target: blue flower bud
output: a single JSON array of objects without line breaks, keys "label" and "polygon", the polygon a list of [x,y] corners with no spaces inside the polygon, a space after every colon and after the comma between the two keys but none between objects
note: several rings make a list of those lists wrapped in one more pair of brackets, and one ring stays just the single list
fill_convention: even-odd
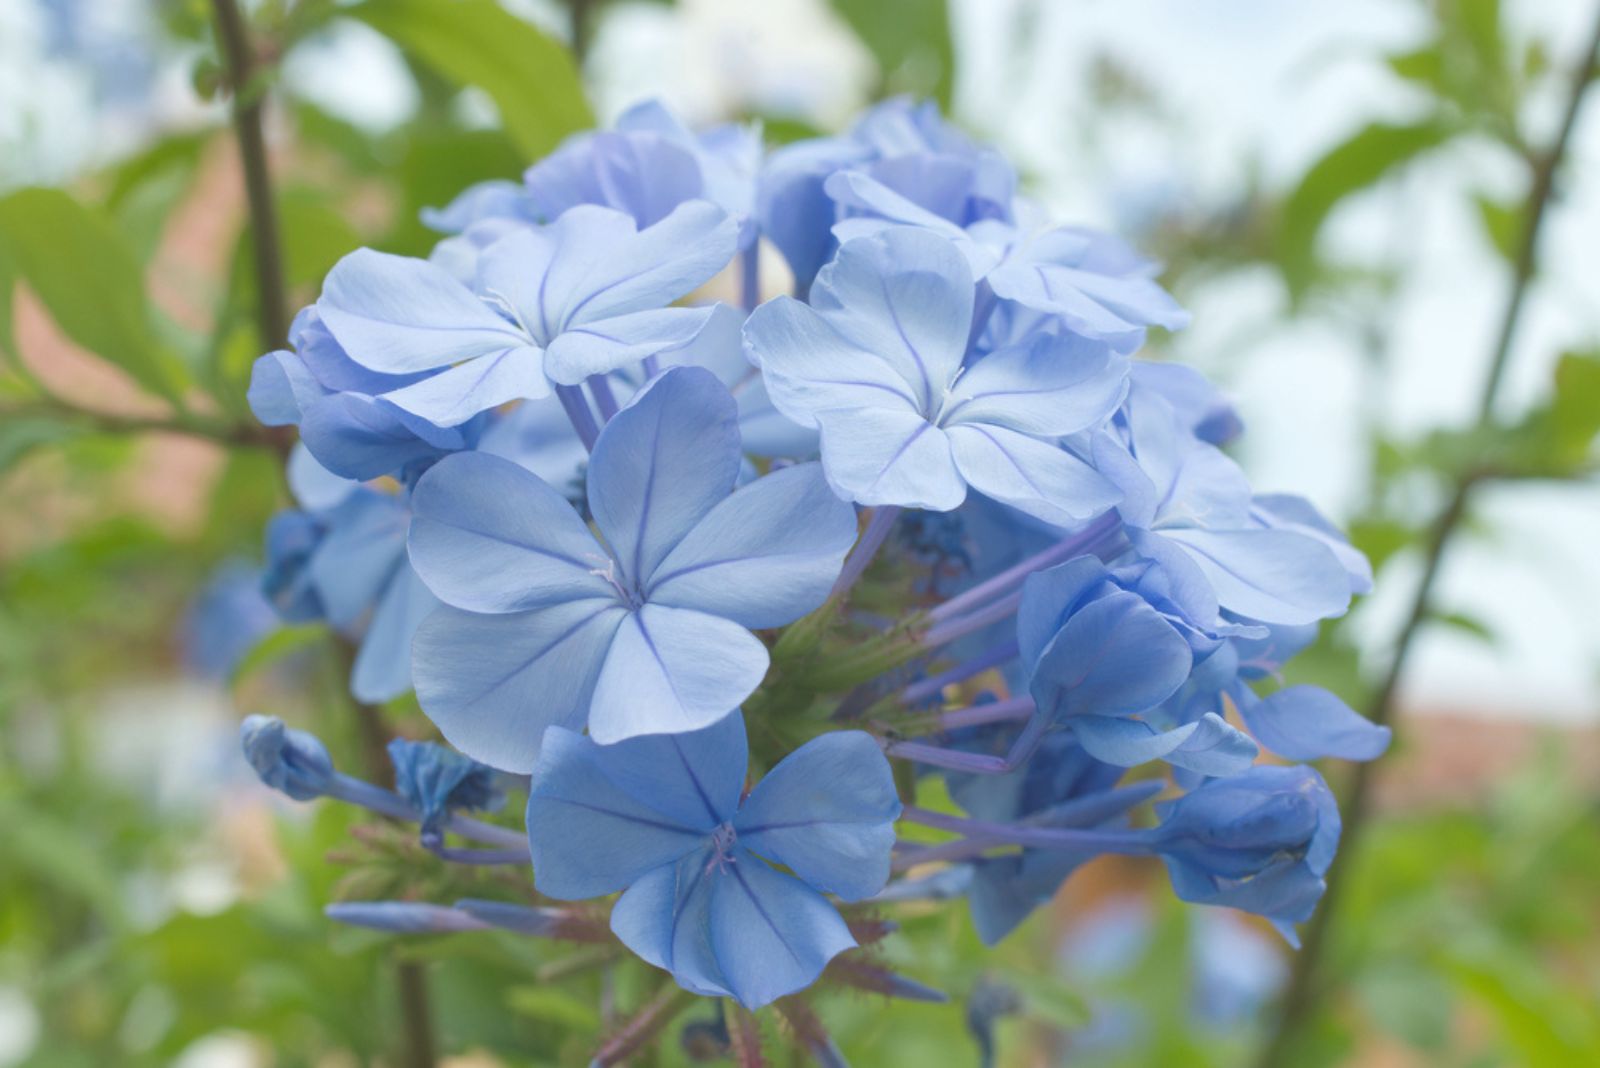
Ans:
[{"label": "blue flower bud", "polygon": [[287,728],[281,718],[251,714],[241,724],[241,742],[244,754],[262,782],[296,800],[311,800],[326,793],[335,774],[331,758],[322,743],[311,734]]}]

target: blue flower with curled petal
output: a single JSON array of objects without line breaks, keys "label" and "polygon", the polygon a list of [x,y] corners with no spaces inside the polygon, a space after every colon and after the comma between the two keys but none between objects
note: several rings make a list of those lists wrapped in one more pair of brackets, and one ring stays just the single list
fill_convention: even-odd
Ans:
[{"label": "blue flower with curled petal", "polygon": [[381,394],[386,404],[441,427],[456,427],[484,411],[513,400],[547,396],[553,384],[571,385],[690,341],[704,325],[712,309],[669,306],[719,272],[734,255],[737,227],[722,210],[704,201],[690,201],[643,230],[627,214],[589,204],[572,209],[547,227],[517,227],[478,255],[476,285],[469,287],[437,263],[360,249],[346,256],[331,270],[316,309],[322,324],[351,360],[370,371],[418,378]]},{"label": "blue flower with curled petal", "polygon": [[635,738],[605,747],[559,726],[550,728],[534,770],[526,817],[537,889],[557,899],[583,899],[623,891],[612,912],[610,925],[621,941],[646,961],[669,971],[683,988],[706,996],[730,996],[752,1010],[810,985],[833,956],[857,944],[826,893],[854,902],[881,891],[889,875],[894,822],[902,811],[888,763],[870,735],[853,731],[826,733],[789,754],[741,801],[748,749],[741,713],[736,712],[696,732]]},{"label": "blue flower with curled petal", "polygon": [[1156,805],[1161,822],[1155,833],[1176,894],[1184,901],[1233,907],[1269,918],[1291,944],[1299,945],[1292,926],[1309,918],[1326,887],[1323,878],[1336,853],[1341,827],[1336,801],[1320,775],[1311,767],[1258,765],[1242,775],[1208,781],[1183,796]]},{"label": "blue flower with curled petal", "polygon": [[413,565],[446,605],[423,622],[413,649],[413,670],[422,707],[456,747],[493,767],[529,771],[547,726],[585,727],[603,744],[642,734],[696,729],[723,717],[757,688],[769,664],[767,649],[750,630],[785,625],[823,603],[856,536],[855,512],[831,493],[816,463],[787,467],[735,489],[742,463],[734,400],[709,371],[688,367],[666,370],[607,423],[587,467],[587,500],[598,533],[593,534],[559,491],[507,461],[468,452],[444,459],[418,481],[409,546]]},{"label": "blue flower with curled petal", "polygon": [[1256,744],[1214,712],[1164,730],[1148,716],[1187,682],[1197,659],[1216,651],[1223,636],[1237,630],[1219,619],[1215,599],[1204,581],[1144,559],[1112,570],[1087,555],[1030,576],[1025,583],[1017,623],[1018,646],[1038,715],[1069,729],[1091,757],[1126,768],[1157,759],[1207,775],[1233,775],[1246,769],[1257,754]]},{"label": "blue flower with curled petal", "polygon": [[949,511],[963,503],[969,487],[1045,520],[1065,525],[1103,511],[1119,499],[1115,488],[1084,462],[1057,445],[1056,438],[1096,425],[1114,410],[1125,390],[1127,363],[1106,346],[1079,338],[1039,334],[1026,343],[967,360],[974,310],[974,284],[968,265],[947,241],[923,231],[904,227],[849,243],[818,277],[809,305],[783,296],[758,308],[744,327],[747,352],[761,368],[773,404],[790,419],[820,431],[822,463],[837,493],[859,503]]}]

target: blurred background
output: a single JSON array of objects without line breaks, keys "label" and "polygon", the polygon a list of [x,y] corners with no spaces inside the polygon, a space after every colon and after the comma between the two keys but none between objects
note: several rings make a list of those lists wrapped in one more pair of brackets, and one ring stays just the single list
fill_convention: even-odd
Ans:
[{"label": "blurred background", "polygon": [[[360,767],[364,733],[343,695],[344,653],[322,626],[282,627],[258,591],[262,525],[284,501],[280,442],[253,423],[243,400],[262,325],[235,122],[264,128],[292,307],[313,298],[328,266],[358,244],[420,255],[433,242],[416,215],[480,178],[512,177],[574,130],[656,95],[693,123],[756,118],[774,143],[840,129],[867,103],[898,92],[937,99],[959,124],[1013,158],[1029,191],[1063,220],[1115,231],[1168,264],[1163,280],[1194,313],[1193,328],[1154,340],[1152,353],[1199,365],[1235,398],[1248,430],[1236,452],[1258,490],[1303,492],[1346,527],[1379,568],[1376,590],[1293,668],[1396,723],[1398,744],[1369,777],[1330,768],[1335,788],[1360,794],[1327,925],[1308,941],[1311,970],[1268,931],[1225,914],[1178,908],[1157,872],[1107,858],[1074,877],[1059,901],[992,953],[979,948],[961,909],[909,919],[892,952],[903,971],[956,994],[955,1008],[832,997],[828,1023],[856,1065],[1600,1065],[1600,539],[1600,106],[1574,107],[1593,77],[1597,5],[1586,0],[762,0],[365,0],[261,0],[244,6],[249,69],[227,60],[205,0],[0,0],[0,1065],[399,1065],[392,958],[425,965],[442,1064],[579,1065],[600,1022],[593,1003],[547,981],[536,951],[487,937],[403,941],[331,927],[321,904],[428,877],[400,843],[360,840],[362,864],[349,864],[351,813],[269,797],[237,756],[236,725],[246,711],[271,711],[321,732],[347,766]],[[692,1028],[640,1064],[692,1063]]]}]

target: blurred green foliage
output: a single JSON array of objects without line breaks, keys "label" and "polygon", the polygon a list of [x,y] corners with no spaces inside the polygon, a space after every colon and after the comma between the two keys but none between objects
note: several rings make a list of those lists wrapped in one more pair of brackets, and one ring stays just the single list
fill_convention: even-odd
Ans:
[{"label": "blurred green foliage", "polygon": [[[161,799],[151,777],[109,771],[107,691],[176,676],[175,624],[216,564],[255,553],[264,521],[283,501],[279,443],[252,424],[243,398],[259,340],[249,230],[236,223],[222,276],[190,280],[207,322],[183,326],[151,300],[145,277],[167,228],[230,133],[221,125],[168,135],[68,190],[24,189],[0,197],[0,484],[12,513],[0,523],[0,986],[20,986],[40,1015],[30,1066],[167,1065],[204,1035],[242,1031],[280,1066],[392,1060],[399,1026],[391,960],[425,962],[443,1052],[494,1051],[507,1065],[581,1065],[616,1018],[650,998],[663,979],[639,964],[492,934],[402,939],[330,927],[320,907],[343,896],[518,896],[512,883],[471,882],[333,805],[281,810],[272,829]],[[1317,1007],[1303,1064],[1364,1063],[1397,1049],[1417,1064],[1562,1066],[1600,1063],[1600,834],[1595,791],[1552,752],[1491,794],[1452,808],[1387,813],[1344,866],[1350,890],[1328,954],[1334,995]],[[577,62],[562,44],[491,0],[369,0],[355,5],[265,0],[251,14],[264,71],[243,92],[271,95],[293,136],[279,167],[277,195],[289,287],[306,298],[336,258],[360,244],[416,255],[433,242],[416,215],[482,178],[507,177],[592,120]],[[1421,43],[1375,61],[1418,94],[1416,115],[1362,124],[1285,189],[1251,189],[1225,212],[1161,220],[1151,233],[1179,293],[1242,265],[1267,267],[1282,281],[1286,315],[1329,316],[1367,337],[1375,366],[1397,358],[1382,327],[1398,291],[1395,268],[1332,259],[1324,231],[1346,203],[1450,145],[1485,144],[1530,174],[1538,159],[1525,130],[1526,99],[1552,78],[1543,42],[1515,40],[1498,0],[1438,0]],[[1197,1031],[1187,990],[1187,913],[1163,905],[1149,949],[1116,987],[1146,1014],[1136,1045],[1112,1054],[1073,1047],[1101,996],[1056,979],[1055,916],[1043,914],[993,952],[982,949],[960,909],[910,911],[882,960],[962,1000],[985,984],[1011,989],[1014,1010],[998,1021],[1000,1064],[1238,1064],[1258,1035]],[[1546,400],[1520,419],[1395,439],[1371,416],[1371,490],[1351,533],[1379,569],[1421,552],[1430,533],[1427,503],[1467,480],[1591,478],[1600,423],[1600,353],[1593,338],[1572,338]],[[358,19],[397,44],[413,73],[421,102],[413,119],[381,135],[359,129],[285,90],[272,63],[337,19]],[[243,661],[228,689],[240,709],[269,708],[316,728],[352,770],[363,753],[330,634],[315,626],[278,631]],[[818,1006],[839,1044],[856,1064],[979,1062],[963,1012],[831,989]],[[957,73],[949,16],[942,0],[831,1],[879,64],[878,93],[911,92],[950,103]],[[11,295],[24,284],[63,334],[124,376],[161,416],[122,417],[60,397],[18,356]],[[129,485],[148,461],[151,429],[204,439],[226,451],[191,520],[177,521]],[[196,50],[195,85],[209,96],[222,84],[206,3],[176,0],[161,5],[169,33]],[[1340,624],[1294,670],[1357,701],[1370,685]],[[1473,195],[1486,244],[1514,262],[1528,213],[1486,189]],[[186,903],[169,888],[220,864],[244,892],[215,908]],[[702,1003],[684,1012],[641,1066],[692,1063],[673,1035],[708,1018]],[[462,119],[463,89],[491,102],[501,123],[485,129]],[[1431,620],[1494,641],[1493,623],[1438,610]],[[787,139],[814,132],[792,117],[766,116],[769,137]],[[386,711],[409,729],[427,729],[408,702]],[[606,4],[573,4],[588,19],[604,18]]]}]

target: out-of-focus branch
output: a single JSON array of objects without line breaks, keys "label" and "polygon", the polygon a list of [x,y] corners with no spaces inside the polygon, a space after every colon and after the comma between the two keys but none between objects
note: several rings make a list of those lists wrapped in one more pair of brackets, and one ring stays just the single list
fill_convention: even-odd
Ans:
[{"label": "out-of-focus branch", "polygon": [[252,423],[236,423],[189,413],[177,413],[159,416],[131,416],[82,408],[57,397],[49,396],[21,403],[0,406],[0,421],[46,419],[66,424],[88,433],[112,435],[131,435],[149,433],[167,433],[202,439],[231,447],[260,448],[282,453],[287,447],[287,436],[278,429],[265,427]]},{"label": "out-of-focus branch", "polygon": [[[1509,290],[1480,397],[1476,426],[1490,428],[1498,394],[1514,345],[1524,303],[1536,271],[1539,236],[1555,194],[1556,177],[1600,60],[1600,16],[1598,12],[1595,24],[1571,77],[1563,119],[1549,147],[1532,161],[1532,179],[1522,215],[1522,227]],[[1374,762],[1356,764],[1346,795],[1341,860],[1331,872],[1325,897],[1303,934],[1303,947],[1297,956],[1275,1028],[1257,1062],[1259,1068],[1277,1068],[1295,1063],[1294,1051],[1326,985],[1322,972],[1329,928],[1336,913],[1346,869],[1359,848],[1369,818]],[[1466,518],[1474,492],[1486,479],[1480,471],[1466,471],[1457,478],[1446,505],[1435,520],[1425,551],[1423,570],[1409,614],[1396,637],[1389,668],[1374,693],[1366,714],[1375,724],[1388,725],[1394,718],[1399,687],[1418,633],[1433,611],[1432,599],[1448,548]]]},{"label": "out-of-focus branch", "polygon": [[247,28],[236,0],[212,0],[225,82],[232,95],[232,112],[244,178],[254,257],[258,310],[258,325],[264,349],[277,348],[286,342],[288,325],[286,288],[280,235],[263,131],[263,95],[255,81],[256,67]]}]

